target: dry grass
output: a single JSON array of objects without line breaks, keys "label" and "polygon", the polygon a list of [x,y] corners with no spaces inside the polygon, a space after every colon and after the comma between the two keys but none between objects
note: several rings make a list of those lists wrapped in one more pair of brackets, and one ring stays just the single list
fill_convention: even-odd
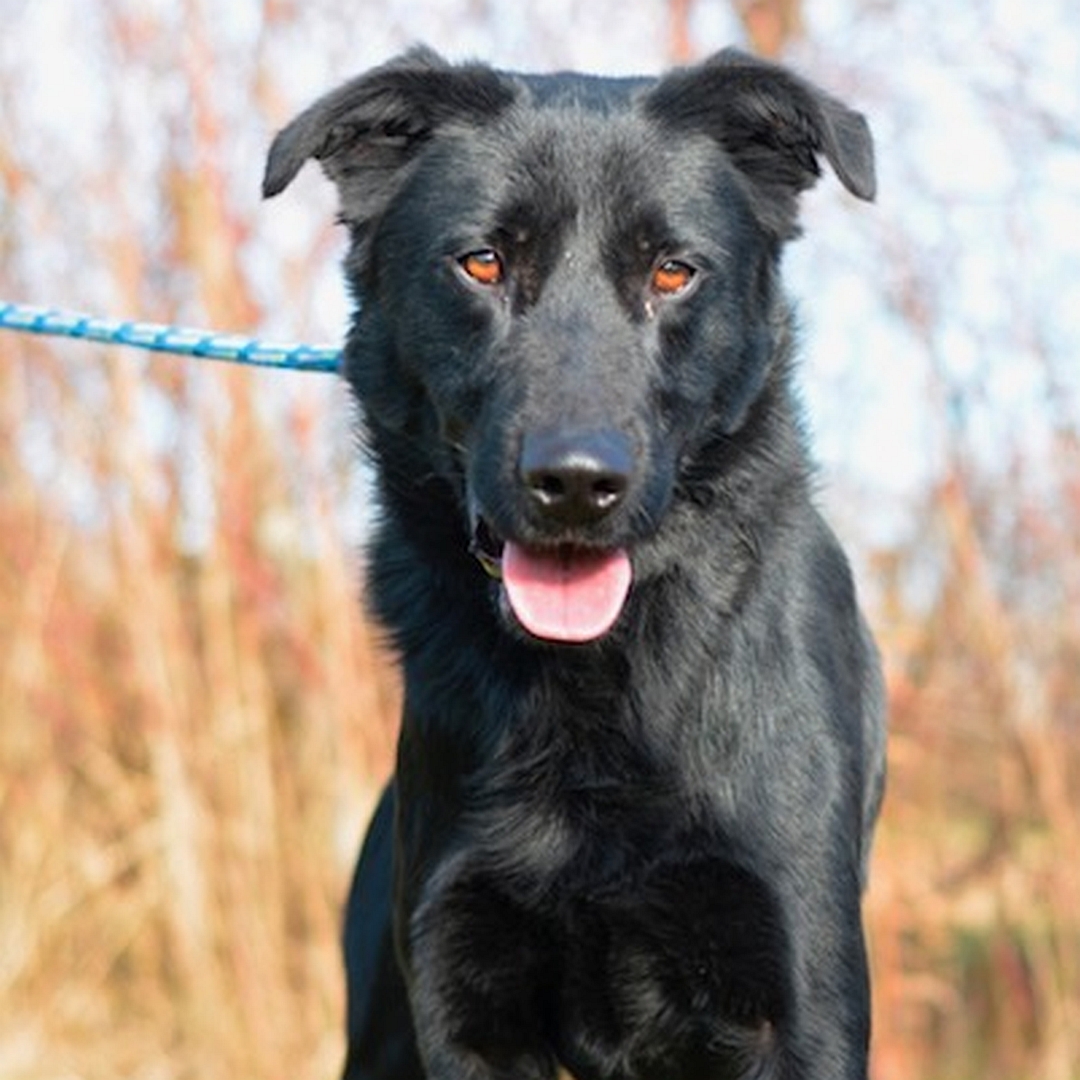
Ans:
[{"label": "dry grass", "polygon": [[[5,498],[0,511],[0,911],[0,1074],[6,1078],[76,1076],[325,1077],[337,1059],[341,988],[334,945],[347,864],[375,782],[388,766],[395,689],[391,669],[360,616],[355,568],[335,525],[335,483],[315,480],[303,526],[305,555],[273,534],[273,514],[288,514],[280,488],[286,463],[272,460],[272,441],[252,418],[253,380],[245,375],[214,378],[229,395],[230,421],[210,434],[207,454],[215,463],[215,526],[205,550],[188,555],[179,550],[175,463],[154,457],[124,413],[124,399],[137,373],[128,357],[109,358],[110,399],[94,419],[74,401],[67,404],[71,460],[93,462],[92,475],[110,497],[93,524],[72,524],[68,507],[52,505],[51,486],[26,475],[16,455],[5,458]],[[19,398],[12,376],[48,361],[38,346],[20,346],[25,364],[8,365],[7,403]]]},{"label": "dry grass", "polygon": [[[89,407],[73,393],[71,372],[38,343],[3,342],[4,494],[0,515],[0,1072],[5,1079],[218,1077],[295,1078],[333,1076],[341,1049],[338,920],[351,854],[375,785],[388,768],[396,699],[393,675],[359,609],[355,557],[343,542],[334,505],[345,496],[345,479],[302,462],[320,417],[294,418],[286,450],[253,408],[264,377],[221,372],[207,378],[230,405],[226,422],[211,395],[205,408],[186,400],[183,362],[104,358],[108,398]],[[1080,632],[1075,621],[1080,510],[1075,481],[1053,521],[1017,515],[1023,534],[1003,538],[1014,553],[1026,546],[1027,585],[1040,603],[1007,602],[987,552],[987,523],[969,484],[949,483],[928,499],[923,542],[878,558],[886,602],[879,616],[892,682],[891,782],[869,901],[877,1006],[876,1079],[1072,1080],[1080,1073],[1080,806]],[[197,554],[182,550],[177,460],[146,445],[125,402],[144,379],[158,380],[202,431],[214,489],[212,530]],[[35,380],[45,382],[64,414],[62,449],[48,478],[30,474],[16,450]],[[943,554],[947,565],[930,609],[915,613],[905,601],[902,580],[927,543]],[[94,521],[76,524],[58,493],[72,461],[88,469],[103,498]],[[292,503],[281,479],[300,469],[306,488],[303,508]],[[1063,447],[1062,468],[1080,478],[1080,462]]]},{"label": "dry grass", "polygon": [[[79,347],[55,347],[5,334],[0,341],[0,1027],[0,1075],[7,1080],[107,1077],[326,1077],[339,1065],[342,990],[336,946],[341,896],[375,785],[389,768],[396,687],[392,667],[360,613],[358,560],[342,536],[341,513],[350,474],[325,441],[334,424],[323,393],[297,379],[287,399],[277,377]],[[19,273],[52,229],[60,232],[72,263],[90,265],[109,282],[112,309],[168,319],[180,302],[212,326],[245,328],[258,322],[258,304],[236,256],[250,227],[230,206],[220,153],[223,124],[215,111],[213,65],[193,33],[185,101],[194,119],[189,142],[167,151],[158,180],[162,234],[139,236],[131,195],[118,175],[86,176],[85,189],[110,199],[115,229],[102,249],[62,210],[40,211],[28,236],[6,229],[0,295],[21,293]],[[34,218],[34,192],[51,181],[12,154],[2,159],[4,188]],[[138,27],[116,16],[114,46],[138,49]],[[160,286],[147,307],[146,281]]]},{"label": "dry grass", "polygon": [[[316,554],[302,559],[262,534],[279,483],[269,472],[251,476],[251,452],[261,437],[231,424],[210,455],[244,465],[220,473],[219,519],[210,546],[195,557],[177,551],[175,509],[160,489],[168,481],[123,420],[100,434],[102,488],[120,488],[106,520],[90,528],[74,526],[24,476],[3,505],[0,774],[0,1075],[156,1075],[173,1055],[177,1065],[162,1075],[281,1076],[326,1075],[326,1042],[336,1034],[340,991],[332,948],[342,884],[341,830],[360,828],[368,784],[386,767],[392,679],[358,613],[354,572],[335,534],[328,491],[310,528],[317,536]],[[230,386],[234,408],[251,399],[251,381],[240,377]],[[128,361],[114,357],[113,372],[130,372]]]},{"label": "dry grass", "polygon": [[[6,1080],[300,1079],[333,1076],[340,1060],[342,993],[336,937],[349,864],[374,788],[389,767],[397,692],[392,670],[358,604],[359,563],[342,534],[340,507],[351,495],[348,467],[325,447],[336,424],[323,394],[297,379],[282,398],[280,378],[33,341],[0,336],[0,1075]],[[1080,481],[1077,443],[1061,437],[1051,499],[1025,502],[1026,467],[988,488],[961,469],[928,497],[911,540],[875,557],[883,604],[875,616],[888,655],[893,704],[892,777],[869,902],[877,1004],[876,1080],[1076,1080],[1080,1071]],[[167,319],[177,304],[217,327],[253,326],[261,306],[238,258],[250,225],[232,211],[218,164],[222,126],[208,88],[216,77],[196,35],[184,91],[195,118],[193,142],[158,178],[164,234],[149,254],[114,176],[86,177],[86,190],[115,199],[116,228],[104,248],[32,199],[50,183],[18,156],[19,138],[0,138],[0,185],[6,198],[27,200],[30,231],[0,227],[0,293],[18,294],[29,245],[60,231],[74,267],[92,264],[107,279],[114,310]],[[139,50],[139,24],[117,18],[115,48]],[[265,69],[257,69],[252,95],[273,96]],[[145,422],[148,410],[165,419],[166,437]],[[282,266],[288,280],[305,280],[304,265]],[[911,577],[923,580],[920,605],[912,604]],[[20,86],[1,84],[5,106]]]},{"label": "dry grass", "polygon": [[[1067,1080],[1080,1075],[1080,817],[1080,625],[1077,620],[1080,554],[1080,461],[1075,444],[1066,438],[1059,447],[1060,487],[1053,514],[1024,505],[1023,485],[976,494],[977,483],[957,476],[927,497],[926,534],[910,548],[881,557],[882,579],[893,584],[890,610],[880,614],[892,673],[891,781],[870,897],[870,921],[876,963],[878,1080],[907,1077]],[[938,548],[945,558],[945,570],[930,609],[917,618],[902,601],[898,578],[925,545]],[[1012,526],[992,540],[994,516],[1011,518]],[[1002,579],[1005,557],[1013,564]]]}]

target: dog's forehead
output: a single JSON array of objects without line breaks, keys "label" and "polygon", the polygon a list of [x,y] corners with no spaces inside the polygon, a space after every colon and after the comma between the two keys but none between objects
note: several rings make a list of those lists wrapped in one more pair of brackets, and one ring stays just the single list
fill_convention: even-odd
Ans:
[{"label": "dog's forehead", "polygon": [[504,192],[533,190],[546,200],[557,191],[579,203],[590,202],[600,193],[609,204],[611,193],[635,175],[646,172],[661,159],[669,160],[680,152],[680,138],[666,137],[636,104],[651,81],[640,79],[612,79],[579,75],[530,76],[518,101],[487,133],[492,141],[473,142],[472,153],[493,151],[501,162],[500,185]]},{"label": "dog's forehead", "polygon": [[475,237],[528,236],[551,249],[571,243],[604,246],[649,232],[689,246],[701,246],[742,218],[742,198],[732,198],[726,216],[715,214],[715,202],[722,192],[738,185],[718,143],[704,134],[665,127],[647,109],[648,93],[656,81],[649,78],[612,78],[573,74],[518,76],[515,101],[493,119],[450,125],[430,143],[418,173],[404,189],[401,205],[410,214],[433,213],[432,235],[440,245],[456,245]]},{"label": "dog's forehead", "polygon": [[612,77],[570,72],[560,72],[548,74],[513,75],[514,80],[522,87],[530,104],[537,108],[574,108],[601,114],[609,114],[628,109],[634,100],[657,83],[653,77]]},{"label": "dog's forehead", "polygon": [[477,140],[475,130],[463,150],[472,157],[480,184],[497,205],[518,207],[530,204],[544,208],[544,217],[581,215],[597,227],[627,224],[630,218],[647,207],[654,217],[659,208],[668,219],[692,212],[699,232],[711,212],[710,200],[736,183],[727,159],[716,141],[700,133],[664,129],[641,105],[654,80],[559,75],[531,77],[520,100]]}]

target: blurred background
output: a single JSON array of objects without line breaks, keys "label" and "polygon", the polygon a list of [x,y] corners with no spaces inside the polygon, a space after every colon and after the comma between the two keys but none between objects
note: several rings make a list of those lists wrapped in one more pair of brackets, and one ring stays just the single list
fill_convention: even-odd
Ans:
[{"label": "blurred background", "polygon": [[[821,498],[849,549],[886,659],[891,700],[891,777],[867,904],[875,987],[874,1080],[1076,1080],[1080,1072],[1080,278],[1080,22],[1066,0],[554,0],[528,5],[490,0],[101,0],[0,0],[0,298],[305,341],[339,341],[347,318],[332,190],[312,167],[274,204],[258,201],[263,156],[271,134],[320,92],[416,41],[513,68],[653,72],[732,43],[787,61],[869,114],[879,144],[878,204],[855,204],[830,177],[804,200],[806,235],[788,253],[788,279],[801,310],[805,398],[821,466]],[[391,763],[398,690],[392,666],[360,604],[361,543],[371,506],[346,394],[333,376],[264,372],[0,332],[0,1076],[5,1080],[322,1080],[340,1066],[343,990],[337,943],[346,880],[372,800]]]}]

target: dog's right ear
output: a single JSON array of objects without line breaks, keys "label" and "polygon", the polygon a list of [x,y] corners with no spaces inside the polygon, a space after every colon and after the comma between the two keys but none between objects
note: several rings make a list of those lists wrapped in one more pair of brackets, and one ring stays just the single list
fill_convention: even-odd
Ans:
[{"label": "dog's right ear", "polygon": [[308,158],[316,158],[339,191],[341,220],[358,226],[377,217],[397,189],[406,167],[441,125],[456,119],[479,122],[496,117],[515,97],[514,85],[489,67],[478,65],[451,65],[431,50],[418,48],[349,82],[324,96],[288,124],[275,138],[269,152],[262,187],[263,197],[270,198],[287,188]]}]

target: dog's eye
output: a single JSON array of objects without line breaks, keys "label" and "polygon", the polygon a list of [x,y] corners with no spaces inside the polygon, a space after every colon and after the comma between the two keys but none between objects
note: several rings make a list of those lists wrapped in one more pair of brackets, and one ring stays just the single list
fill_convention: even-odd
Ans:
[{"label": "dog's eye", "polygon": [[654,292],[664,296],[672,296],[682,292],[689,286],[696,274],[696,270],[686,263],[678,260],[669,259],[659,263],[653,270],[650,283]]},{"label": "dog's eye", "polygon": [[485,286],[494,286],[500,284],[504,277],[504,268],[502,260],[496,251],[489,249],[481,249],[463,255],[458,261],[459,265],[466,276],[476,283]]}]

